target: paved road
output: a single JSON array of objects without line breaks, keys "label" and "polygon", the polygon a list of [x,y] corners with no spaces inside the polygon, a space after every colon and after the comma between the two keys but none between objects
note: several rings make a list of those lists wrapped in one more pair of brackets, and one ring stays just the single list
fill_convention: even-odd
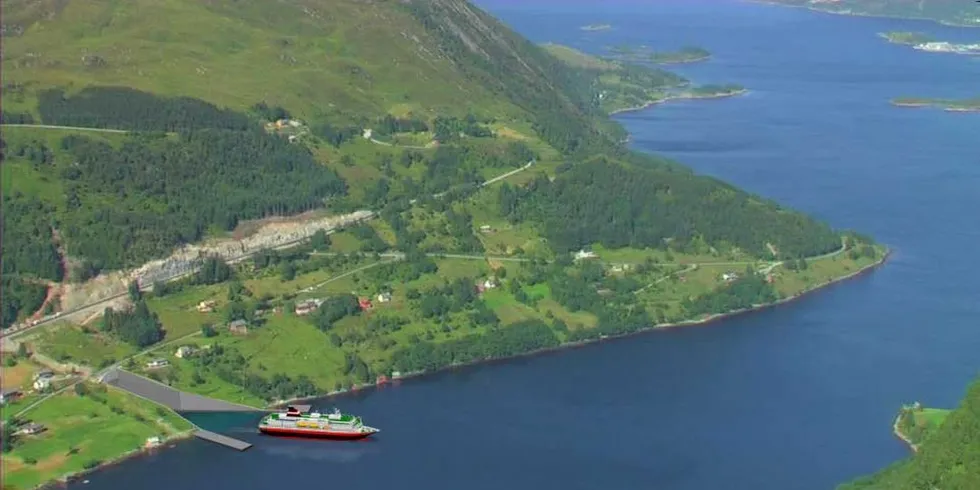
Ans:
[{"label": "paved road", "polygon": [[21,127],[26,128],[49,129],[71,130],[108,133],[125,134],[132,131],[125,130],[84,127],[63,126],[55,125],[33,124],[4,124],[0,124],[3,127]]}]

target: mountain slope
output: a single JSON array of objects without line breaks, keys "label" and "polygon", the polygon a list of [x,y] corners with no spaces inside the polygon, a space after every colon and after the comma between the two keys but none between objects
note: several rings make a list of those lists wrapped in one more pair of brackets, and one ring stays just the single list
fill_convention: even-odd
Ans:
[{"label": "mountain slope", "polygon": [[[365,116],[413,111],[432,114],[512,116],[531,120],[564,149],[596,138],[594,127],[570,90],[575,77],[542,51],[472,5],[456,0],[413,2],[368,2],[349,0],[257,1],[148,1],[13,0],[5,3],[5,82],[9,88],[47,86],[122,85],[153,93],[194,97],[239,110],[262,100],[287,108],[300,118],[339,116],[354,120]],[[7,110],[25,99],[4,97]]]},{"label": "mountain slope", "polygon": [[770,0],[776,3],[801,6],[829,12],[849,14],[924,19],[945,23],[968,26],[980,26],[980,4],[967,0]]},{"label": "mountain slope", "polygon": [[[539,198],[522,194],[521,217],[552,251],[601,242],[608,246],[679,247],[791,258],[836,250],[840,237],[824,224],[655,157],[631,152],[622,143],[624,130],[605,115],[599,101],[605,72],[568,65],[465,0],[366,1],[362,0],[166,0],[8,0],[4,2],[3,121],[74,127],[57,130],[5,126],[4,203],[29,212],[4,217],[4,271],[21,275],[20,303],[5,309],[5,321],[31,313],[38,305],[37,281],[86,280],[103,272],[133,268],[207,237],[225,237],[244,221],[324,210],[335,215],[361,209],[401,208],[416,200],[458,188],[471,190],[487,179],[540,163],[529,172],[549,174],[585,162],[663,190],[665,196],[637,193],[632,208],[615,207],[602,194],[616,185],[584,186],[588,173],[567,173],[560,181],[578,190],[575,199],[600,203],[573,216],[533,209],[560,206],[570,195],[559,192]],[[655,88],[683,80],[666,72],[622,65],[620,79],[635,82],[639,100]],[[617,228],[590,237],[588,222],[575,227],[575,237],[560,237],[556,223],[565,218],[590,219],[597,216],[619,218]],[[441,245],[429,223],[427,240],[399,239],[398,247],[452,247],[473,242],[472,229],[452,228],[457,237]],[[670,216],[643,210],[673,202]],[[630,228],[665,220],[644,236]],[[270,124],[281,118],[299,119],[296,127]],[[375,135],[361,138],[373,126]]]},{"label": "mountain slope", "polygon": [[897,463],[876,474],[839,487],[839,490],[974,490],[980,487],[980,381],[974,381],[960,406],[951,413],[939,427],[920,447],[919,451],[907,460]]}]

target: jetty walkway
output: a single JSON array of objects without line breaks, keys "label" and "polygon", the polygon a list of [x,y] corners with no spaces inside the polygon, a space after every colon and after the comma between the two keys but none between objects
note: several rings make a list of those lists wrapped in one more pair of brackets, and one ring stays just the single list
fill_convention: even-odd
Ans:
[{"label": "jetty walkway", "polygon": [[[154,380],[113,367],[100,376],[100,382],[111,385],[135,395],[167,407],[178,413],[185,412],[265,412],[266,410],[239,404],[232,403],[180,391]],[[199,438],[227,446],[241,451],[250,448],[252,444],[236,439],[198,428],[194,435]]]}]

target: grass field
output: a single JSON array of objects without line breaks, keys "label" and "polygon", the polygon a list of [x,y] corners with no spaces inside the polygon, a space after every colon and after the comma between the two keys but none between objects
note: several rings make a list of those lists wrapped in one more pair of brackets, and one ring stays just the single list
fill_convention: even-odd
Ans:
[{"label": "grass field", "polygon": [[191,425],[171,411],[123,392],[96,385],[85,385],[91,393],[85,396],[78,396],[71,390],[50,399],[29,413],[29,421],[44,425],[46,430],[40,434],[31,436],[17,435],[14,450],[2,456],[4,485],[19,489],[27,489],[69,473],[80,471],[104,461],[112,460],[127,452],[140,449],[149,437],[157,436],[163,438],[172,437],[191,429]]},{"label": "grass field", "polygon": [[929,408],[922,407],[917,409],[910,407],[906,407],[902,409],[898,423],[898,427],[902,434],[908,438],[913,445],[918,446],[928,439],[940,426],[952,410]]},{"label": "grass field", "polygon": [[130,345],[119,342],[112,338],[95,332],[95,327],[82,327],[61,322],[58,326],[48,328],[38,337],[33,346],[36,350],[60,362],[70,362],[95,367],[102,367],[127,357],[136,353],[136,349]]},{"label": "grass field", "polygon": [[[331,3],[329,11],[295,5],[281,6],[259,2],[235,7],[177,0],[151,1],[102,0],[89,2],[57,2],[56,15],[44,19],[43,28],[30,30],[5,44],[4,69],[6,83],[34,82],[23,95],[4,93],[4,108],[30,108],[34,88],[68,86],[72,92],[87,85],[106,84],[128,86],[160,94],[195,96],[221,105],[242,109],[262,100],[285,107],[305,120],[329,111],[338,114],[377,114],[411,105],[417,114],[420,110],[452,111],[463,107],[502,114],[521,112],[499,102],[490,93],[471,83],[448,61],[435,58],[419,60],[417,50],[432,49],[433,40],[409,13],[387,7],[347,3]],[[41,18],[32,9],[10,9],[8,22],[30,25]],[[105,64],[97,69],[80,61],[77,40],[85,38],[86,52],[99,55]],[[162,29],[153,19],[169,18],[174,27]],[[416,41],[406,42],[401,33],[408,33]]]}]

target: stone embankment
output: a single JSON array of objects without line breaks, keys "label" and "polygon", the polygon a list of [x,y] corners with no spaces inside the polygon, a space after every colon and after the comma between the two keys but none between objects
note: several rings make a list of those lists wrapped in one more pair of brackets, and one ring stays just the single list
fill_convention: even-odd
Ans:
[{"label": "stone embankment", "polygon": [[115,272],[101,276],[82,285],[73,285],[67,289],[63,297],[62,310],[72,310],[124,294],[129,283],[135,279],[143,288],[149,288],[156,282],[166,282],[195,272],[203,259],[208,256],[217,256],[228,262],[240,261],[262,250],[288,247],[309,238],[319,230],[333,231],[374,217],[374,211],[363,210],[343,215],[327,217],[300,222],[286,222],[268,223],[249,236],[239,239],[225,239],[213,240],[200,244],[189,244],[177,250],[167,258],[151,261],[134,270]]}]

